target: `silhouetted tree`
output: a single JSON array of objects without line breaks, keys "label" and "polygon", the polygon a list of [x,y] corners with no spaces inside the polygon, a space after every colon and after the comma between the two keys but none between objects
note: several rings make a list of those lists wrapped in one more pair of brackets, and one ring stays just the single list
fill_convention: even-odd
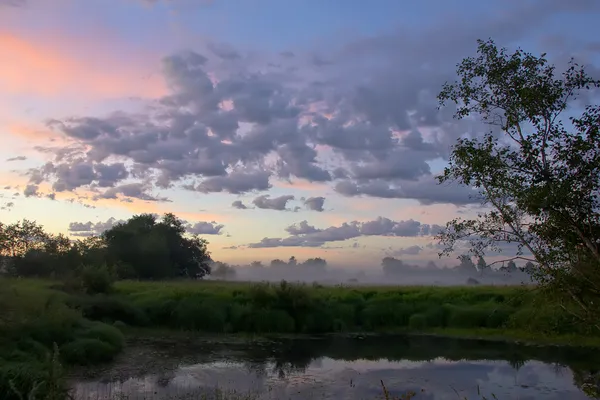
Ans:
[{"label": "silhouetted tree", "polygon": [[472,274],[477,272],[477,269],[470,256],[468,255],[462,255],[458,257],[460,263],[456,268],[459,272],[467,274]]},{"label": "silhouetted tree", "polygon": [[490,267],[488,266],[486,262],[482,256],[479,256],[478,258],[477,267],[478,271],[483,273],[483,272],[487,271]]},{"label": "silhouetted tree", "polygon": [[179,277],[198,278],[210,273],[209,263],[211,259],[207,247],[207,241],[195,235],[186,238],[183,223],[172,214],[166,214],[159,223],[153,214],[142,214],[134,216],[127,221],[116,225],[102,234],[106,247],[107,260],[119,266],[118,271],[125,267],[140,279],[155,279]]},{"label": "silhouetted tree", "polygon": [[285,262],[279,259],[275,259],[271,261],[270,264],[271,267],[281,267],[289,265]]},{"label": "silhouetted tree", "polygon": [[217,278],[224,279],[230,279],[235,278],[237,272],[233,267],[223,262],[218,261],[213,263],[211,267],[211,275]]},{"label": "silhouetted tree", "polygon": [[381,266],[382,264],[383,272],[386,275],[398,275],[404,273],[409,267],[400,260],[392,257],[386,257],[382,259]]},{"label": "silhouetted tree", "polygon": [[324,271],[327,265],[327,261],[324,259],[320,258],[316,257],[318,258],[310,258],[306,260],[302,263],[302,266],[314,269],[320,271]]}]

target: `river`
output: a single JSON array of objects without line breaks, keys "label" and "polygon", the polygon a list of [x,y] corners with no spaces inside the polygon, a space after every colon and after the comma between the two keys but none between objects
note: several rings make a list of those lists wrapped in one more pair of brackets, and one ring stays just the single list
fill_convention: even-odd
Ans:
[{"label": "river", "polygon": [[127,348],[113,364],[76,370],[71,379],[76,399],[195,399],[214,398],[215,386],[237,399],[382,399],[382,381],[393,396],[397,396],[408,391],[416,392],[414,399],[480,399],[494,395],[499,399],[589,399],[600,387],[600,352],[579,348],[527,346],[511,343],[443,338],[427,336],[337,336],[246,339],[238,337],[190,337],[177,334],[172,337],[130,338]]}]

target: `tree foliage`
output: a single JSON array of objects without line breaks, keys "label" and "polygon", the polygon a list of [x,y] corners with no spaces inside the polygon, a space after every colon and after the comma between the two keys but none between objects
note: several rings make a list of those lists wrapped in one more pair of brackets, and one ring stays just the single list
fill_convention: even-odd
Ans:
[{"label": "tree foliage", "polygon": [[[499,252],[502,243],[515,243],[518,247],[517,257],[535,264],[534,275],[538,281],[577,304],[580,318],[591,318],[597,306],[591,305],[600,298],[600,109],[598,105],[587,105],[591,89],[599,87],[600,82],[588,76],[583,68],[572,60],[564,73],[559,74],[543,55],[537,57],[519,49],[512,53],[498,47],[491,41],[479,41],[478,56],[464,59],[457,69],[459,80],[445,85],[439,96],[441,106],[451,103],[456,107],[455,117],[459,119],[476,116],[491,127],[491,131],[480,138],[459,138],[450,156],[449,165],[438,178],[440,182],[455,181],[478,190],[483,204],[489,210],[475,219],[456,219],[448,223],[445,231],[438,236],[445,247],[441,255],[450,254],[458,243],[469,242],[473,255],[483,255],[488,248]],[[568,112],[581,112],[580,117],[567,117]]]},{"label": "tree foliage", "polygon": [[111,266],[110,274],[120,278],[150,279],[173,278],[179,277],[198,278],[210,273],[210,254],[207,248],[207,241],[195,235],[187,235],[182,221],[172,214],[165,214],[159,222],[153,214],[140,214],[111,228],[98,237],[90,237],[83,240],[72,241],[62,234],[56,235],[45,232],[42,226],[32,221],[25,220],[9,225],[0,224],[0,252],[3,262],[0,268],[15,276],[55,277],[90,276],[92,280],[100,281],[104,266]]},{"label": "tree foliage", "polygon": [[183,222],[172,214],[165,214],[160,222],[153,214],[142,214],[132,217],[128,221],[116,225],[102,234],[102,238],[106,245],[106,251],[108,260],[128,268],[138,279],[158,279],[179,277],[198,278],[210,273],[210,254],[207,249],[207,241],[195,235],[186,238]]}]

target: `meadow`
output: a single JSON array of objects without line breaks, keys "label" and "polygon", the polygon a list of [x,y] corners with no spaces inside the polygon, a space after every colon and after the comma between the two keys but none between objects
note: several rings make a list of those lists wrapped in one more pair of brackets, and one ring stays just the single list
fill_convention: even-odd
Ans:
[{"label": "meadow", "polygon": [[108,362],[124,348],[124,334],[143,334],[154,331],[164,334],[174,330],[208,333],[254,335],[406,332],[483,337],[506,340],[514,339],[540,343],[572,343],[596,345],[600,340],[568,313],[548,302],[532,287],[460,287],[324,286],[317,284],[219,282],[215,281],[118,281],[105,293],[91,295],[60,281],[24,279],[2,279],[0,286],[0,390],[3,399],[20,398],[16,393],[28,393],[33,387],[46,398],[62,399],[65,389],[63,367]]}]

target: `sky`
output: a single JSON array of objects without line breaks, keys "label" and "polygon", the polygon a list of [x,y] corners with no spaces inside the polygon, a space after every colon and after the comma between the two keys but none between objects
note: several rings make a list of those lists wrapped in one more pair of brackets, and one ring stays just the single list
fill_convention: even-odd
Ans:
[{"label": "sky", "polygon": [[600,0],[401,1],[318,0],[0,0],[0,222],[11,223],[24,218],[37,221],[52,232],[68,234],[75,238],[96,234],[135,214],[172,212],[187,222],[189,231],[206,237],[214,259],[233,263],[321,257],[342,266],[376,265],[382,257],[392,256],[417,263],[437,259],[438,247],[430,235],[452,218],[475,216],[479,209],[471,188],[436,183],[435,176],[441,172],[457,137],[484,134],[489,128],[474,120],[454,121],[450,108],[438,109],[436,97],[444,82],[454,79],[457,62],[476,53],[477,39],[493,38],[498,45],[546,54],[560,68],[571,56],[597,74],[600,63]]}]

